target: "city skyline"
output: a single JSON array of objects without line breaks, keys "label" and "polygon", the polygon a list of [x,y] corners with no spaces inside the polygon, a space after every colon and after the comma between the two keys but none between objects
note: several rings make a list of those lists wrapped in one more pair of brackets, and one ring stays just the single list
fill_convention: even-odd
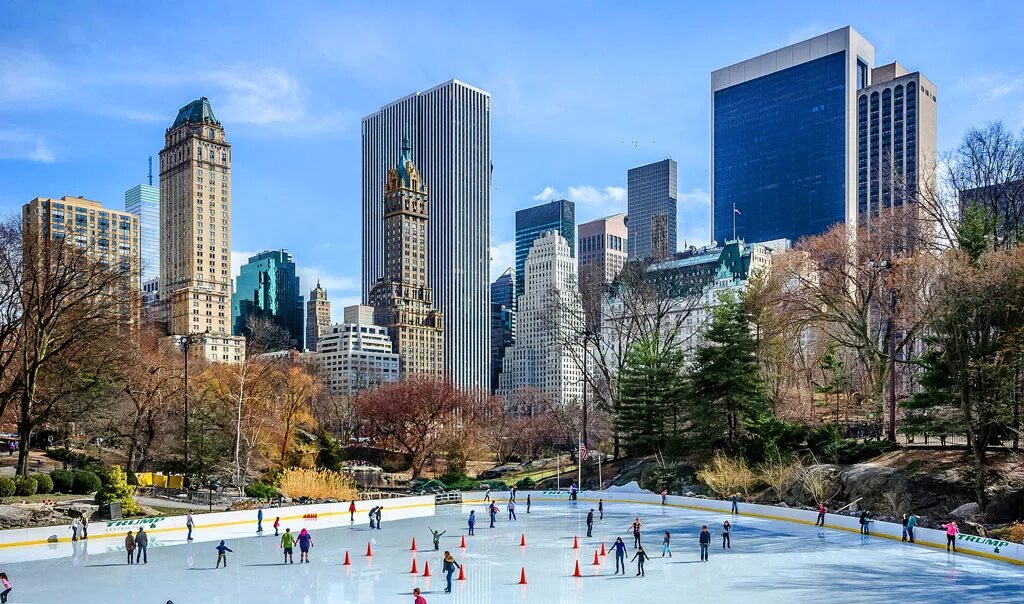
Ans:
[{"label": "city skyline", "polygon": [[[870,19],[871,10],[834,8],[826,16],[809,4],[792,4],[778,15],[757,7],[745,8],[759,28],[718,25],[721,11],[695,9],[682,16],[655,6],[623,11],[611,7],[577,24],[568,20],[571,8],[553,9],[550,16],[571,38],[586,28],[605,36],[626,34],[665,16],[634,49],[617,48],[609,63],[608,51],[562,58],[559,41],[532,44],[539,32],[527,28],[527,12],[505,15],[506,41],[490,40],[485,15],[473,11],[457,14],[447,25],[443,16],[420,13],[430,33],[413,32],[410,43],[393,48],[367,44],[366,36],[332,47],[326,32],[329,25],[350,21],[366,26],[386,22],[385,14],[360,9],[322,14],[311,36],[315,43],[292,62],[240,43],[231,33],[214,42],[207,56],[181,62],[190,51],[187,37],[169,47],[165,56],[129,56],[166,23],[166,13],[82,19],[89,11],[81,5],[31,11],[23,5],[7,5],[1,12],[10,26],[0,48],[5,66],[0,69],[0,103],[7,114],[0,126],[0,212],[12,213],[35,196],[83,195],[116,209],[125,190],[145,180],[145,157],[156,154],[167,118],[188,99],[209,96],[241,156],[235,166],[232,258],[243,259],[264,248],[292,249],[305,284],[320,278],[335,300],[335,312],[360,298],[359,240],[337,237],[334,225],[358,216],[359,119],[394,98],[454,77],[491,92],[493,104],[493,164],[490,278],[513,264],[511,219],[517,209],[563,196],[577,203],[578,223],[625,210],[626,169],[672,156],[679,164],[679,243],[709,243],[708,76],[714,70],[850,24],[873,43],[881,63],[893,59],[927,75],[944,95],[937,137],[940,152],[952,146],[966,127],[1004,118],[1013,131],[1020,129],[1024,76],[1012,58],[1020,55],[1020,41],[997,32],[1001,26],[963,9],[963,19],[945,20],[913,6],[885,8],[886,19]],[[655,67],[640,65],[639,58],[654,54],[667,61],[686,56],[673,78],[655,77]],[[449,28],[475,32],[467,39],[437,42],[416,54],[404,50]],[[286,40],[297,36],[315,20],[305,11],[299,11],[281,26]],[[386,67],[408,61],[407,75],[385,81],[369,66],[375,59]],[[102,49],[91,46],[83,22],[100,35],[118,30],[120,42]],[[356,91],[331,101],[326,81],[336,76]],[[263,215],[275,205],[298,199],[294,211],[268,222]],[[58,49],[42,46],[45,31],[68,41]],[[679,26],[687,20],[713,25],[691,35]],[[551,68],[532,71],[538,56],[555,57]],[[1021,9],[1008,6],[1002,23],[1010,23]],[[496,64],[470,57],[474,54],[502,57]],[[622,64],[638,65],[636,72],[623,77]],[[237,16],[259,31],[268,25]],[[488,53],[459,52],[483,44]],[[191,72],[200,59],[211,68]],[[190,16],[173,27],[186,29]],[[299,58],[318,67],[300,67]],[[74,85],[77,95],[62,94]]]}]

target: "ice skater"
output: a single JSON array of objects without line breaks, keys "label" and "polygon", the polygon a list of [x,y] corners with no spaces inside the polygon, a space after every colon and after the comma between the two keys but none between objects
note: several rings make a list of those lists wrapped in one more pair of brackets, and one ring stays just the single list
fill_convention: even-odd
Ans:
[{"label": "ice skater", "polygon": [[420,588],[413,588],[413,594],[415,597],[414,604],[427,604],[427,600],[422,596]]},{"label": "ice skater", "polygon": [[262,525],[263,519],[263,510],[262,505],[259,505],[257,513],[257,535],[263,535],[263,529]]},{"label": "ice skater", "polygon": [[290,532],[290,528],[286,528],[285,533],[281,536],[280,545],[283,549],[284,553],[284,563],[293,563],[293,548],[295,541],[294,535]]},{"label": "ice skater", "polygon": [[491,494],[492,490],[490,486],[488,486],[485,492],[485,502],[490,501],[491,501]]},{"label": "ice skater", "polygon": [[910,512],[907,521],[907,533],[910,543],[914,543],[914,529],[917,523],[917,519],[916,515],[912,512]]},{"label": "ice skater", "polygon": [[356,511],[356,505],[354,501],[355,500],[351,501],[349,507],[350,519],[350,523],[354,523],[354,515]]},{"label": "ice skater", "polygon": [[515,502],[518,489],[518,487],[514,485],[513,485],[510,490],[510,494],[509,499],[510,502]]},{"label": "ice skater", "polygon": [[723,524],[722,530],[723,544],[723,549],[731,549],[731,524],[727,519]]},{"label": "ice skater", "polygon": [[731,514],[739,514],[738,507],[738,493],[733,493],[730,499],[731,503]]},{"label": "ice skater", "polygon": [[0,603],[5,604],[7,603],[9,595],[13,588],[13,587],[8,577],[5,572],[0,572],[0,584],[3,590],[0,594]]},{"label": "ice skater", "polygon": [[382,521],[381,523],[383,506],[377,506],[375,517],[376,521],[376,526],[377,530],[381,530],[382,526]]},{"label": "ice skater", "polygon": [[670,545],[670,540],[671,536],[669,531],[665,531],[663,538],[663,547],[662,558],[667,554],[671,559],[672,555]]},{"label": "ice skater", "polygon": [[599,516],[599,520],[603,520],[604,509],[603,498],[599,500],[598,506]]},{"label": "ice skater", "polygon": [[667,501],[668,491],[667,489],[663,489],[661,493],[661,505],[666,505]]},{"label": "ice skater", "polygon": [[594,521],[594,510],[595,509],[591,508],[588,513],[586,518],[587,534],[588,538],[592,537],[592,533]]},{"label": "ice skater", "polygon": [[709,546],[711,542],[711,534],[706,525],[704,525],[699,536],[700,554],[701,561],[705,562],[708,561],[709,553]]},{"label": "ice skater", "polygon": [[532,503],[530,494],[529,493],[527,497],[526,504],[527,514],[530,514],[531,505]]},{"label": "ice skater", "polygon": [[372,529],[376,528],[375,525],[375,520],[376,516],[377,506],[373,506],[369,511],[368,515],[369,519],[369,528]]},{"label": "ice skater", "polygon": [[827,508],[824,501],[820,501],[818,508],[818,514],[815,526],[819,526],[824,527]]},{"label": "ice skater", "polygon": [[641,577],[645,576],[644,565],[645,561],[649,558],[642,546],[636,551],[632,560],[637,562],[637,572],[636,576],[640,576]]},{"label": "ice skater", "polygon": [[492,501],[490,505],[489,511],[490,523],[490,529],[495,527],[496,516],[499,510],[496,504]]},{"label": "ice skater", "polygon": [[870,534],[869,530],[870,530],[869,524],[871,521],[866,510],[863,510],[859,518],[860,530],[861,534],[866,536]]},{"label": "ice skater", "polygon": [[468,533],[471,537],[475,534],[474,532],[475,522],[476,524],[475,510],[471,510],[469,515],[468,522]]},{"label": "ice skater", "polygon": [[275,517],[275,522],[274,520],[273,526],[275,533],[275,537],[279,537],[280,517]]},{"label": "ice skater", "polygon": [[631,528],[634,538],[634,549],[639,548],[641,543],[641,529],[643,525],[637,516],[631,526]]},{"label": "ice skater", "polygon": [[909,519],[907,513],[903,513],[901,521],[902,527],[902,532],[901,541],[905,543],[908,539],[907,527]]},{"label": "ice skater", "polygon": [[227,547],[224,540],[221,540],[219,544],[216,548],[218,554],[215,569],[219,568],[222,561],[223,561],[225,570],[227,567],[227,560],[226,553],[234,551]]},{"label": "ice skater", "polygon": [[952,546],[952,553],[956,553],[956,541],[959,530],[955,519],[942,527],[946,529],[947,547],[947,552],[949,552]]},{"label": "ice skater", "polygon": [[579,488],[576,482],[573,481],[570,488],[570,497],[571,501],[576,501],[578,497],[578,492]]},{"label": "ice skater", "polygon": [[134,563],[134,558],[133,556],[136,545],[134,537],[132,531],[128,531],[124,542],[127,555],[127,563],[130,565]]},{"label": "ice skater", "polygon": [[300,532],[297,538],[297,542],[300,550],[300,563],[309,563],[309,551],[313,544],[313,540],[311,535],[304,527]]},{"label": "ice skater", "polygon": [[507,509],[509,518],[509,520],[518,520],[515,512],[516,504],[514,500],[510,500],[507,505]]},{"label": "ice skater", "polygon": [[620,536],[618,537],[612,546],[615,556],[616,567],[615,574],[618,574],[621,563],[621,565],[623,576],[626,572],[625,565],[626,547]]},{"label": "ice skater", "polygon": [[69,527],[72,532],[72,542],[78,541],[78,536],[82,525],[80,520],[76,515],[72,520]]},{"label": "ice skater", "polygon": [[140,526],[135,538],[135,543],[137,551],[135,563],[138,564],[140,557],[144,564],[148,564],[148,557],[147,553],[148,543],[148,536],[145,532],[143,527]]},{"label": "ice skater", "polygon": [[446,579],[447,583],[445,593],[451,593],[452,585],[452,576],[456,569],[460,568],[460,564],[457,562],[449,551],[444,551],[442,571],[446,574]]},{"label": "ice skater", "polygon": [[196,525],[195,524],[192,514],[192,510],[189,510],[186,516],[187,541],[192,541],[193,539],[192,533]]},{"label": "ice skater", "polygon": [[431,530],[434,549],[434,551],[439,551],[439,543],[441,538],[447,531],[438,531],[434,530],[428,526],[428,529]]}]

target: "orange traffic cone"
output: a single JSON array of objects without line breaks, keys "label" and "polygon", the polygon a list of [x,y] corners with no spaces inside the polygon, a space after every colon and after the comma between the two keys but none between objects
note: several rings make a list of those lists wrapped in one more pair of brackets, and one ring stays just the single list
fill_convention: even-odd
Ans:
[{"label": "orange traffic cone", "polygon": [[578,539],[575,535],[573,544],[572,549],[579,549],[578,540]]},{"label": "orange traffic cone", "polygon": [[461,581],[466,580],[466,577],[464,571],[464,565],[460,565],[459,570],[459,575],[457,580]]},{"label": "orange traffic cone", "polygon": [[411,550],[409,551],[415,551],[417,550],[415,537],[413,537],[412,539]]},{"label": "orange traffic cone", "polygon": [[602,556],[606,556],[606,552],[604,543],[603,542],[601,543],[600,554]]},{"label": "orange traffic cone", "polygon": [[573,572],[573,577],[580,577],[582,576],[580,571],[579,562],[580,561],[576,560],[574,574]]},{"label": "orange traffic cone", "polygon": [[526,585],[527,583],[525,572],[525,567],[521,567],[521,574],[519,582],[520,585]]},{"label": "orange traffic cone", "polygon": [[370,542],[368,542],[365,556],[370,557],[373,556]]},{"label": "orange traffic cone", "polygon": [[594,559],[592,564],[596,566],[600,565],[599,555],[597,550],[595,550]]},{"label": "orange traffic cone", "polygon": [[346,550],[345,557],[343,565],[348,566],[352,565],[351,564],[348,550]]},{"label": "orange traffic cone", "polygon": [[425,562],[423,577],[430,577],[429,564],[429,562]]},{"label": "orange traffic cone", "polygon": [[521,540],[519,545],[522,547],[526,547],[525,533],[522,533],[521,536]]},{"label": "orange traffic cone", "polygon": [[463,535],[461,539],[460,549],[464,549],[467,547],[465,537],[465,535]]},{"label": "orange traffic cone", "polygon": [[418,573],[417,563],[415,557],[414,557],[412,561],[412,567],[410,571],[410,574],[414,574]]}]

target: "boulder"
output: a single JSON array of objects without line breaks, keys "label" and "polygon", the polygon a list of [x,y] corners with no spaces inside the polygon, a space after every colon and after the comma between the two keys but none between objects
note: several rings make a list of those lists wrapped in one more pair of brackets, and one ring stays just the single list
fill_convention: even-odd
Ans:
[{"label": "boulder", "polygon": [[495,467],[484,471],[479,474],[479,479],[484,480],[498,479],[506,474],[520,470],[521,466],[517,464],[506,464],[504,465]]},{"label": "boulder", "polygon": [[951,511],[950,515],[957,518],[966,520],[975,518],[975,517],[980,515],[981,511],[980,506],[975,502],[970,502],[962,505]]}]

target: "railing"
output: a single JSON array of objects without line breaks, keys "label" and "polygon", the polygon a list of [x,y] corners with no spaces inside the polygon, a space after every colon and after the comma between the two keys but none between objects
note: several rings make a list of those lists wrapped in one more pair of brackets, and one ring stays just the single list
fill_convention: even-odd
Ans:
[{"label": "railing", "polygon": [[462,492],[452,491],[451,492],[447,492],[435,494],[435,505],[458,504],[462,504]]}]

